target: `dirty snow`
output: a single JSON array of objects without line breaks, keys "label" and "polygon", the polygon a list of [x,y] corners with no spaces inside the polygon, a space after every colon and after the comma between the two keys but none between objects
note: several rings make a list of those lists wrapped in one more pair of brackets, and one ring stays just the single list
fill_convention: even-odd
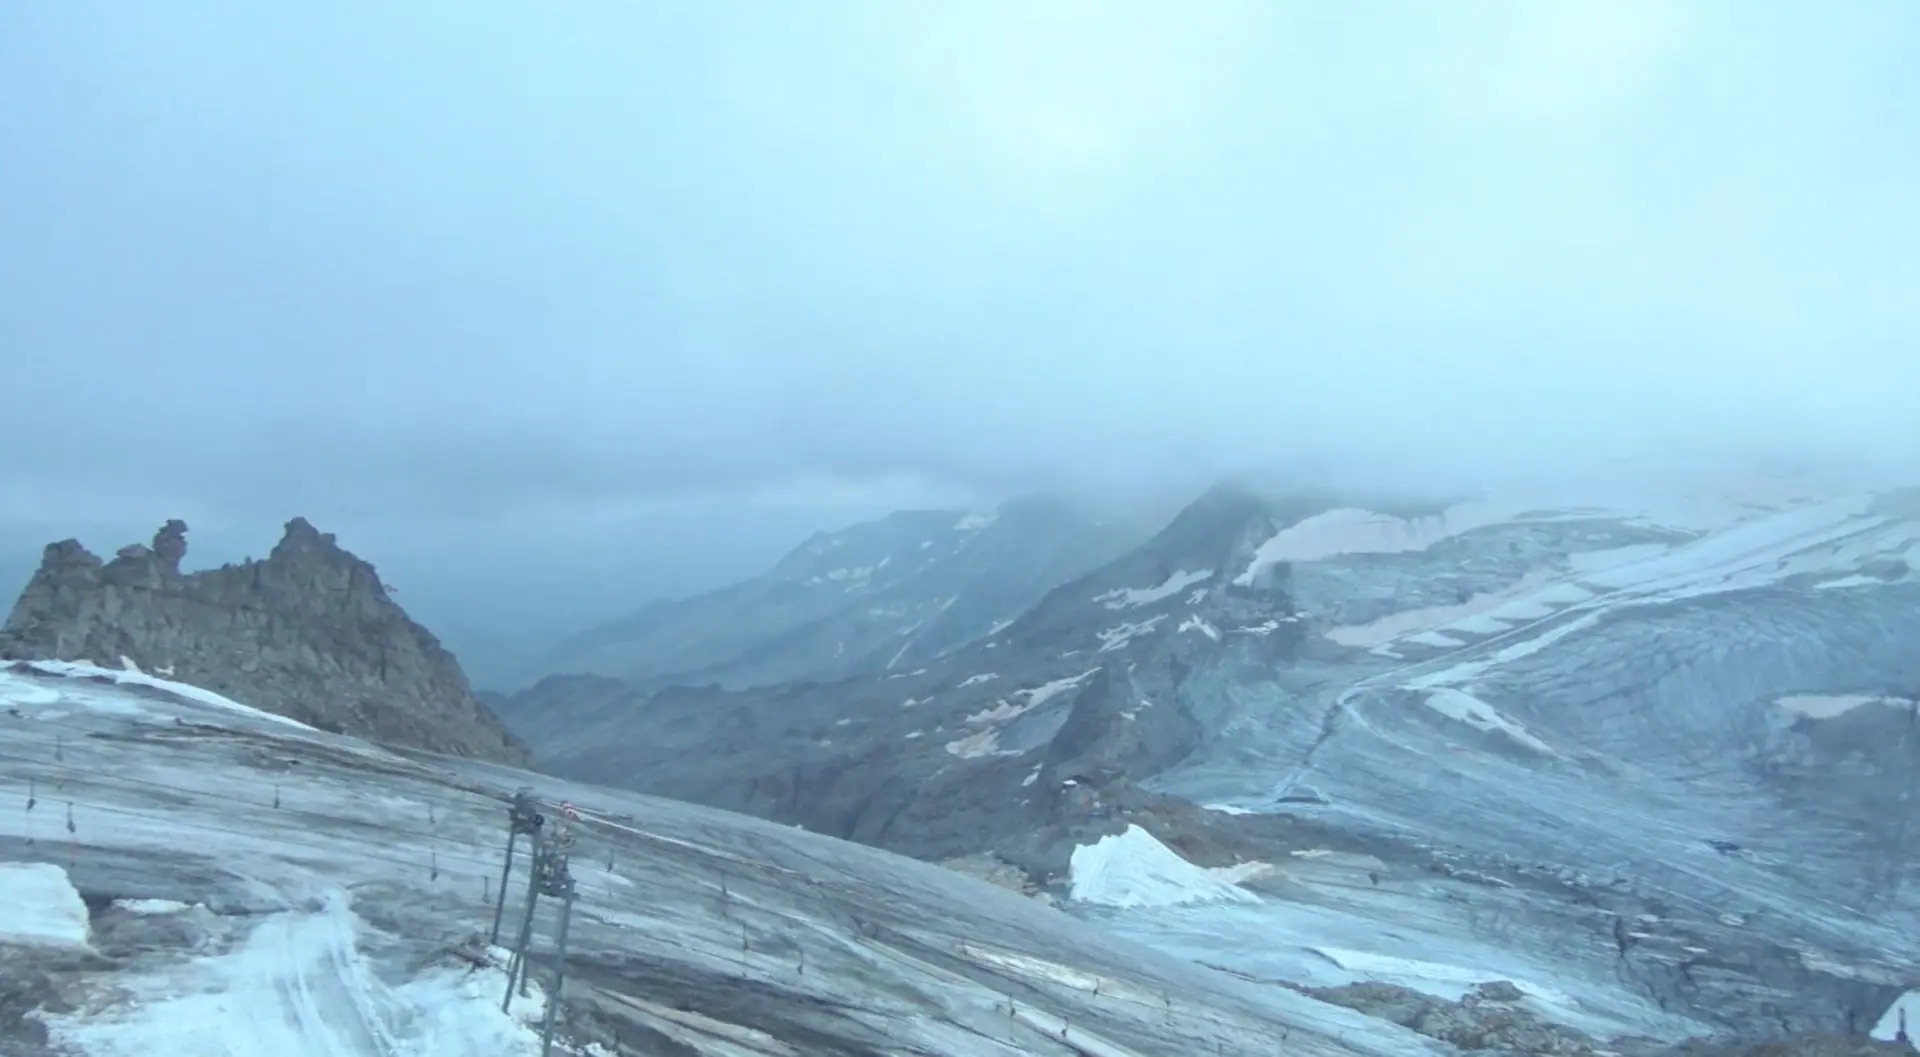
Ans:
[{"label": "dirty snow", "polygon": [[61,866],[43,863],[0,863],[0,945],[64,947],[85,947],[89,940],[89,917],[86,905]]},{"label": "dirty snow", "polygon": [[1158,907],[1217,902],[1257,902],[1258,898],[1238,885],[1271,869],[1266,864],[1252,863],[1227,868],[1207,869],[1188,862],[1137,825],[1130,825],[1124,833],[1105,837],[1094,844],[1077,846],[1070,859],[1070,898],[1078,902],[1125,908]]},{"label": "dirty snow", "polygon": [[1194,585],[1214,577],[1214,569],[1194,571],[1181,570],[1169,574],[1166,579],[1156,586],[1148,588],[1129,588],[1110,591],[1096,597],[1092,600],[1103,605],[1110,610],[1118,610],[1146,605],[1166,599]]}]

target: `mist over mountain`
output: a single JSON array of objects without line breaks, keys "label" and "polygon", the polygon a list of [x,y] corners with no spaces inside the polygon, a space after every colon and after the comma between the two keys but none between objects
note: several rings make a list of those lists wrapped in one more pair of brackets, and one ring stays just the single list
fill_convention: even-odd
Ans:
[{"label": "mist over mountain", "polygon": [[195,4],[0,3],[0,600],[17,600],[1,632],[0,1031],[7,1057],[552,1057],[1423,1055],[1854,1057],[1911,1051],[1920,1016],[1913,805],[1919,803],[1920,333],[1920,9],[1908,0],[1796,3],[1041,0],[571,3],[198,0]]}]

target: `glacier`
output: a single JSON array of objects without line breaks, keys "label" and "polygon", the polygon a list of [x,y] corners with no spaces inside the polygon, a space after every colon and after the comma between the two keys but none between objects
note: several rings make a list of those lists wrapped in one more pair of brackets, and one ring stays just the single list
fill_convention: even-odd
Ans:
[{"label": "glacier", "polygon": [[[1149,785],[1235,814],[1285,812],[1379,843],[1371,865],[1302,858],[1279,862],[1263,906],[1100,913],[1109,927],[1163,948],[1272,979],[1500,978],[1555,992],[1556,1019],[1594,1033],[1789,1035],[1812,1030],[1863,1034],[1920,975],[1914,822],[1920,783],[1920,498],[1895,491],[1694,507],[1691,520],[1588,509],[1389,524],[1382,517],[1345,516],[1277,533],[1239,578],[1247,582],[1284,557],[1287,591],[1317,630],[1289,666],[1227,651],[1188,686],[1203,735],[1198,749]],[[1381,975],[1379,958],[1429,966]],[[1424,871],[1407,869],[1405,849],[1431,859]],[[1365,956],[1330,961],[1329,946]]]},{"label": "glacier", "polygon": [[[547,803],[577,803],[583,817],[572,866],[580,887],[561,1007],[566,1054],[674,1052],[720,1055],[935,1053],[969,1057],[1047,1054],[1114,1057],[1189,1052],[1197,1041],[1219,1054],[1267,1054],[1278,1037],[1301,1054],[1446,1054],[1447,1048],[1387,1022],[1152,951],[1021,896],[934,866],[768,822],[451,757],[396,751],[292,725],[163,681],[71,666],[16,665],[0,673],[0,781],[12,803],[0,815],[0,902],[60,943],[1,941],[10,992],[39,998],[42,1009],[0,1003],[0,1051],[27,1057],[65,1046],[90,1057],[255,1057],[264,1051],[299,1057],[534,1054],[539,995],[502,1015],[503,977],[473,956],[475,935],[485,936],[504,843],[506,797],[522,786]],[[534,980],[547,980],[551,922],[543,919]]]}]

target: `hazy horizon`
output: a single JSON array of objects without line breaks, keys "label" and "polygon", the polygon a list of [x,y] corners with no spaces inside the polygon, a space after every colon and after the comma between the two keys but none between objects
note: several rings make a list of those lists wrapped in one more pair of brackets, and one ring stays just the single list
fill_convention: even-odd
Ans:
[{"label": "hazy horizon", "polygon": [[1291,474],[1384,493],[1445,493],[1642,473],[1740,473],[1762,463],[1920,477],[1920,373],[1920,71],[1906,54],[1920,22],[1912,4],[1586,3],[1399,5],[1219,1],[1208,5],[990,0],[930,10],[873,2],[548,5],[348,2],[319,9],[204,0],[182,4],[20,4],[0,11],[0,341],[18,454],[0,474],[0,583],[26,576],[45,541],[74,535],[108,553],[176,515],[193,526],[191,565],[264,554],[289,516],[304,515],[380,566],[411,609],[453,641],[557,633],[758,570],[808,534],[907,506],[972,505],[1058,486],[1151,504],[1231,473]]}]

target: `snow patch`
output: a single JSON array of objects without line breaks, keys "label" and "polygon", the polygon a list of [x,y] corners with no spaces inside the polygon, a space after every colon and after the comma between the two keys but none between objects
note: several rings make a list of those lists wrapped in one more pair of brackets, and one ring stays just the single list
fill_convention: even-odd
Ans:
[{"label": "snow patch", "polygon": [[1075,688],[1100,669],[1094,668],[1075,676],[1054,680],[1037,687],[1021,690],[1001,700],[994,706],[966,717],[965,722],[972,724],[991,723],[1001,723],[1024,714]]},{"label": "snow patch", "polygon": [[1129,588],[1110,591],[1096,597],[1092,600],[1110,610],[1118,610],[1146,605],[1166,599],[1198,583],[1210,579],[1215,575],[1213,569],[1194,571],[1181,570],[1172,573],[1158,585],[1150,588]]},{"label": "snow patch", "polygon": [[1314,515],[1277,532],[1257,549],[1250,564],[1233,582],[1240,586],[1251,586],[1261,573],[1274,565],[1291,562],[1313,562],[1344,555],[1398,553],[1424,550],[1439,542],[1474,529],[1508,520],[1521,511],[1510,507],[1478,502],[1457,504],[1437,515],[1407,519],[1354,508],[1341,508]]},{"label": "snow patch", "polygon": [[972,512],[962,517],[954,524],[954,531],[967,532],[981,530],[993,524],[997,519],[997,514],[990,512]]},{"label": "snow patch", "polygon": [[1070,898],[1078,902],[1125,908],[1155,907],[1224,902],[1258,902],[1258,898],[1238,885],[1271,869],[1266,863],[1252,863],[1212,870],[1189,863],[1137,825],[1130,825],[1124,833],[1108,836],[1093,844],[1077,846],[1070,859]]},{"label": "snow patch", "polygon": [[1875,1025],[1869,1035],[1876,1040],[1887,1042],[1896,1042],[1903,1028],[1913,1049],[1920,1050],[1920,989],[1907,991],[1893,1002]]},{"label": "snow patch", "polygon": [[988,728],[946,743],[944,747],[949,754],[965,759],[983,758],[988,756],[1007,755],[1016,755],[1020,753],[1000,749],[998,744],[999,728]]},{"label": "snow patch", "polygon": [[1551,571],[1534,570],[1504,590],[1477,594],[1458,604],[1426,607],[1388,614],[1366,624],[1337,626],[1324,633],[1327,638],[1342,646],[1370,649],[1405,638],[1422,642],[1421,635],[1438,635],[1438,641],[1425,640],[1428,645],[1453,646],[1464,645],[1445,634],[1450,631],[1480,636],[1504,633],[1513,625],[1549,617],[1566,606],[1592,600],[1593,593],[1575,584],[1554,580]]},{"label": "snow patch", "polygon": [[1178,628],[1178,632],[1196,631],[1215,641],[1221,640],[1222,634],[1217,628],[1198,616],[1189,616]]},{"label": "snow patch", "polygon": [[104,678],[121,685],[137,685],[163,691],[199,704],[306,731],[318,733],[314,728],[289,718],[244,705],[210,691],[191,685],[148,676],[140,672],[107,669],[79,662],[33,661],[28,664],[33,669],[47,674],[73,678]]},{"label": "snow patch", "polygon": [[1552,748],[1487,703],[1472,695],[1456,689],[1447,688],[1428,691],[1424,701],[1427,706],[1449,717],[1484,731],[1501,733],[1526,747],[1547,755],[1558,755]]},{"label": "snow patch", "polygon": [[[1875,695],[1852,694],[1848,695],[1788,695],[1776,699],[1775,704],[1779,707],[1811,718],[1822,719],[1834,718],[1861,706],[1876,703],[1895,703],[1890,699]],[[1920,1024],[1916,1024],[1916,1030],[1920,1032]]]},{"label": "snow patch", "polygon": [[996,673],[983,673],[968,677],[958,685],[963,688],[981,684],[999,677]]},{"label": "snow patch", "polygon": [[113,907],[128,913],[144,916],[156,916],[183,912],[191,909],[191,905],[183,902],[163,899],[136,898],[132,899],[121,899],[113,901]]},{"label": "snow patch", "polygon": [[126,1005],[45,1017],[53,1040],[95,1057],[246,1057],[270,1053],[286,1057],[330,1057],[374,1053],[413,1057],[447,1054],[531,1055],[539,1053],[539,1037],[534,1027],[545,1008],[538,986],[507,1015],[498,1008],[507,980],[501,968],[442,967],[429,970],[394,988],[381,982],[356,944],[357,923],[344,895],[335,892],[318,912],[281,913],[265,918],[237,949],[131,979],[125,988]]},{"label": "snow patch", "polygon": [[44,863],[0,863],[0,945],[38,946],[70,948],[87,946],[90,934],[87,907],[62,867]]},{"label": "snow patch", "polygon": [[[0,668],[0,702],[11,706],[36,708],[58,704],[61,700],[60,692]],[[130,713],[140,714],[139,710],[129,708]]]},{"label": "snow patch", "polygon": [[1135,638],[1152,632],[1166,617],[1162,614],[1140,622],[1125,624],[1102,630],[1098,634],[1102,644],[1098,652],[1109,652],[1124,648]]}]

